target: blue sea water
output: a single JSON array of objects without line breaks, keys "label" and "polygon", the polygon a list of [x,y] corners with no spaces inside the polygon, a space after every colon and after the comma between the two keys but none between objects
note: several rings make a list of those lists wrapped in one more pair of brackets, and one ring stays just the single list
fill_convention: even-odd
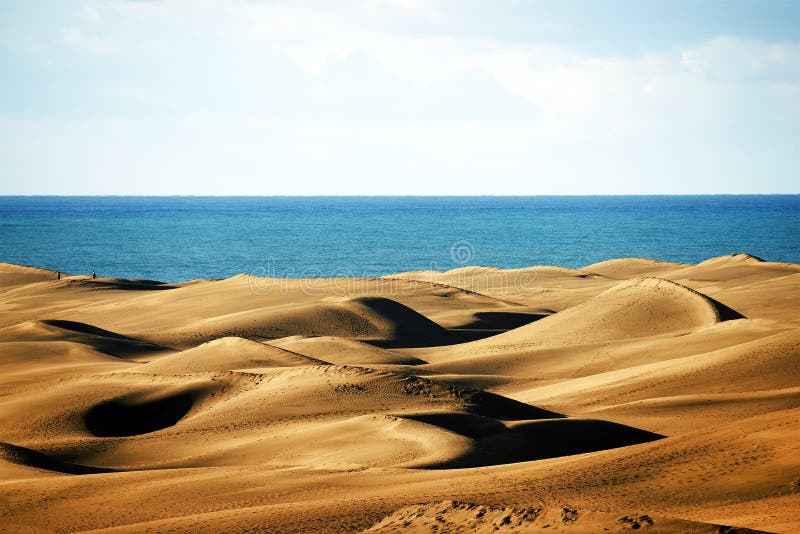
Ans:
[{"label": "blue sea water", "polygon": [[218,278],[249,272],[285,277],[368,276],[431,268],[443,270],[468,264],[510,268],[544,264],[577,268],[609,258],[642,257],[693,263],[718,255],[745,252],[773,261],[800,262],[800,195],[717,196],[421,197],[0,197],[0,261],[39,266],[75,274],[96,270],[98,275],[176,281],[201,277]]}]

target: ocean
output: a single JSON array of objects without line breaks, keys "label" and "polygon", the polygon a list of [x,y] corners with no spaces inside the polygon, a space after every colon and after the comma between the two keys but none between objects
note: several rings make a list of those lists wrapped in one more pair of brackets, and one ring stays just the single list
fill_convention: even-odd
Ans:
[{"label": "ocean", "polygon": [[245,272],[282,277],[375,276],[420,269],[445,270],[470,264],[511,268],[538,265],[556,265],[577,268],[610,258],[641,257],[692,263],[716,256],[744,251],[770,261],[800,262],[800,195],[723,195],[719,196],[568,196],[506,197],[0,197],[0,261],[44,267],[73,274],[96,272],[101,276],[177,281],[199,278],[222,278]]}]

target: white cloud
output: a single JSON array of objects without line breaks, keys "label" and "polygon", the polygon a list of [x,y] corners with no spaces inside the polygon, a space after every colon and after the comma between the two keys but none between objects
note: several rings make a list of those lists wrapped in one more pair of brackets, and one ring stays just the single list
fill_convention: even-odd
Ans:
[{"label": "white cloud", "polygon": [[[487,193],[600,192],[609,190],[586,177],[602,174],[619,191],[637,176],[657,176],[665,187],[638,192],[667,192],[671,176],[703,173],[720,180],[761,164],[766,169],[770,157],[790,159],[790,143],[771,145],[766,134],[777,122],[796,133],[800,118],[800,42],[778,43],[723,35],[680,47],[651,50],[639,55],[591,52],[564,44],[472,37],[450,32],[447,13],[438,3],[393,1],[311,5],[232,1],[111,2],[89,5],[103,25],[63,28],[61,41],[74,49],[97,54],[124,51],[126,60],[138,55],[138,71],[129,78],[97,71],[97,92],[137,111],[151,106],[162,122],[82,123],[75,143],[109,154],[97,168],[108,174],[128,158],[122,146],[162,164],[162,171],[146,166],[148,160],[127,162],[142,174],[204,176],[208,187],[237,186],[237,190],[207,190],[213,193],[292,193],[293,179],[281,184],[284,190],[253,189],[262,175],[310,178],[337,174],[344,182],[323,193],[365,193],[368,180],[377,175],[406,187],[379,191],[403,193],[436,186],[439,192]],[[508,176],[504,189],[488,191],[480,176]],[[425,21],[416,33],[403,32],[404,25],[392,24],[394,18]],[[686,183],[680,192],[699,192],[702,184]],[[221,182],[213,176],[226,173],[242,178]],[[98,35],[112,35],[118,42],[104,41]],[[127,31],[113,32],[121,20]],[[69,168],[68,153],[58,161]],[[137,184],[133,170],[126,178]],[[63,123],[55,131],[70,132]]]},{"label": "white cloud", "polygon": [[[773,88],[800,83],[800,43],[768,43],[756,40],[722,36],[680,50],[656,51],[637,57],[587,54],[564,45],[514,42],[447,35],[446,31],[410,36],[392,31],[362,14],[403,15],[441,21],[443,12],[439,4],[414,0],[351,1],[350,8],[299,7],[291,3],[216,2],[209,0],[194,2],[127,2],[116,0],[107,5],[124,15],[185,27],[207,34],[221,54],[252,56],[255,76],[260,68],[269,71],[268,55],[285,57],[322,81],[346,62],[361,61],[378,70],[377,75],[424,87],[451,82],[468,72],[490,78],[500,90],[526,101],[536,110],[539,122],[551,132],[574,136],[579,127],[584,138],[598,133],[641,133],[641,128],[680,117],[692,124],[732,111],[723,107],[735,104],[741,80],[755,80],[756,90],[785,102],[792,91]],[[64,42],[78,49],[96,53],[111,53],[119,48],[113,43],[84,35],[78,27],[61,30]],[[725,98],[719,99],[720,83],[727,83]],[[128,42],[127,50],[141,45]]]},{"label": "white cloud", "polygon": [[760,76],[800,76],[800,43],[795,42],[779,43],[771,43],[758,40],[726,36],[721,36],[700,43],[683,51],[680,64],[690,73],[709,78],[731,80],[740,80]]},{"label": "white cloud", "polygon": [[769,86],[768,91],[770,96],[777,103],[777,110],[781,117],[795,117],[800,114],[800,83],[783,83],[776,83]]},{"label": "white cloud", "polygon": [[96,6],[89,4],[84,4],[80,9],[78,13],[85,20],[89,22],[97,24],[102,22],[102,17],[99,10]]},{"label": "white cloud", "polygon": [[114,85],[106,85],[100,88],[100,94],[117,100],[137,103],[152,104],[157,102],[155,96],[149,91],[141,87]]},{"label": "white cloud", "polygon": [[430,0],[352,0],[351,5],[357,13],[373,17],[384,19],[413,18],[431,21],[441,21],[446,19],[446,14],[438,7],[437,2]]},{"label": "white cloud", "polygon": [[755,76],[800,77],[800,43],[769,43],[758,40],[724,36],[707,40],[679,51],[653,51],[638,58],[588,54],[565,45],[471,38],[449,35],[445,26],[435,25],[424,35],[406,35],[358,16],[365,12],[375,12],[391,16],[405,14],[436,19],[447,19],[439,3],[416,0],[352,0],[349,8],[328,9],[325,3],[306,8],[293,3],[217,2],[213,1],[135,2],[115,0],[110,5],[122,13],[188,26],[219,40],[218,46],[222,51],[231,46],[246,47],[241,52],[257,56],[261,50],[284,55],[309,72],[318,73],[359,56],[371,59],[385,73],[415,83],[425,85],[452,78],[461,72],[470,71],[485,73],[507,91],[557,113],[590,112],[603,106],[606,99],[658,91],[658,87],[681,85],[680,81],[697,84]]},{"label": "white cloud", "polygon": [[89,53],[102,55],[116,53],[119,49],[118,45],[114,42],[94,37],[84,35],[81,29],[74,27],[66,27],[61,29],[60,34],[63,43],[76,50]]},{"label": "white cloud", "polygon": [[[530,43],[452,36],[445,32],[405,36],[361,16],[364,12],[395,13],[437,20],[441,14],[436,4],[411,1],[351,2],[352,10],[300,7],[293,4],[238,2],[122,2],[117,0],[110,5],[127,15],[191,28],[212,38],[219,53],[252,59],[252,77],[271,76],[270,57],[285,57],[320,80],[302,93],[331,103],[332,85],[327,81],[345,63],[354,62],[388,84],[409,83],[424,90],[441,84],[456,83],[467,74],[482,76],[496,85],[498,98],[518,97],[530,106],[537,131],[570,144],[600,139],[622,139],[678,128],[691,129],[725,120],[760,95],[765,114],[773,113],[768,106],[791,109],[792,89],[800,80],[800,43],[773,43],[722,36],[680,50],[652,51],[637,57],[598,55],[557,44]],[[64,29],[64,40],[76,47],[104,54],[116,49],[109,43],[85,37],[77,28]],[[491,107],[498,102],[475,102],[476,106]]]},{"label": "white cloud", "polygon": [[[649,121],[680,116],[692,122],[730,111],[719,109],[724,103],[717,97],[721,82],[733,84],[754,77],[768,77],[790,82],[799,80],[800,45],[796,43],[766,43],[758,40],[721,37],[708,40],[680,51],[653,52],[634,58],[587,54],[563,45],[509,42],[442,35],[410,36],[393,33],[338,12],[279,5],[237,5],[228,6],[229,35],[246,39],[249,46],[267,46],[274,53],[285,55],[306,70],[319,74],[353,58],[369,58],[386,75],[418,85],[427,86],[452,80],[465,72],[484,74],[508,93],[526,99],[555,130],[569,131],[579,126],[588,132],[626,129],[636,131]],[[724,100],[729,103],[737,97],[729,93]]]}]

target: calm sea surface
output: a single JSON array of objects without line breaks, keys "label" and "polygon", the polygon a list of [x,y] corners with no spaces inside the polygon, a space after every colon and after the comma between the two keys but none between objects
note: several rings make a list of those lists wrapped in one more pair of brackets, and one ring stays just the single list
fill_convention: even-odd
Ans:
[{"label": "calm sea surface", "polygon": [[433,268],[443,270],[468,264],[513,267],[547,264],[577,268],[602,260],[621,257],[645,257],[692,263],[723,254],[747,252],[771,261],[800,262],[800,195],[776,196],[631,196],[581,197],[0,197],[0,261],[40,266],[75,274],[96,270],[98,275],[176,281],[201,277],[218,278],[245,272],[269,273],[282,277],[380,275],[403,271]]}]

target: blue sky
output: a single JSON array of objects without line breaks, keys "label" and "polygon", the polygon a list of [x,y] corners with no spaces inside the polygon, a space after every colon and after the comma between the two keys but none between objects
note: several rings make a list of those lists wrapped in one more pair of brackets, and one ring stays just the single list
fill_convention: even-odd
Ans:
[{"label": "blue sky", "polygon": [[773,1],[488,1],[354,0],[305,2],[108,0],[4,2],[0,10],[0,194],[235,194],[239,195],[334,194],[527,194],[798,193],[800,158],[800,3]]}]

